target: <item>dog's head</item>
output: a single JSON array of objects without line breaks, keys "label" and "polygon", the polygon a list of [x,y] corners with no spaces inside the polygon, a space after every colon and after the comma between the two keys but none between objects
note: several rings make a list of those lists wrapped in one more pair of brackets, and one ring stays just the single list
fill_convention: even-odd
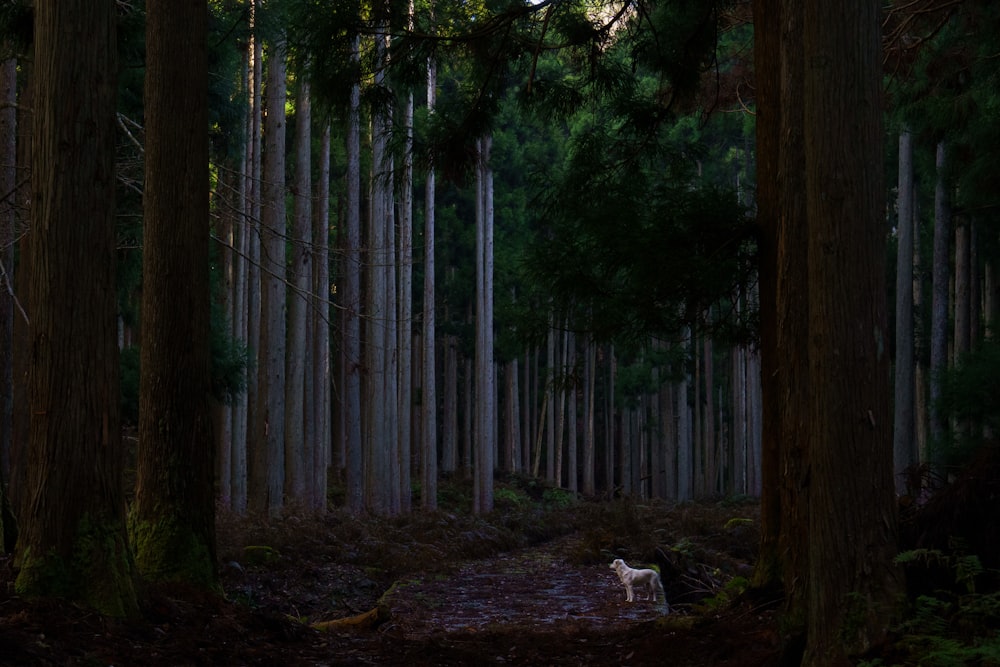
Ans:
[{"label": "dog's head", "polygon": [[610,565],[609,568],[616,571],[620,571],[624,566],[625,568],[625,563],[622,559],[618,558],[613,561]]}]

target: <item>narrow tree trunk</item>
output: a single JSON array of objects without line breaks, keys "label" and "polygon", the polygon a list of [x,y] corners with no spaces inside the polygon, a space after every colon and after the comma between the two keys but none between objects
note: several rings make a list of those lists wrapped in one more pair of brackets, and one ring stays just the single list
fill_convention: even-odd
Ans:
[{"label": "narrow tree trunk", "polygon": [[719,469],[718,462],[718,445],[715,425],[713,348],[712,339],[706,336],[703,342],[704,356],[704,377],[705,395],[704,428],[706,482],[705,491],[710,495],[714,495],[720,491],[718,476]]},{"label": "narrow tree trunk", "polygon": [[915,444],[915,413],[914,351],[913,278],[914,218],[913,214],[914,186],[912,135],[906,130],[900,132],[898,154],[899,174],[897,208],[897,251],[895,337],[894,425],[893,430],[894,470],[895,487],[898,494],[906,493],[906,469],[918,462]]},{"label": "narrow tree trunk", "polygon": [[[692,500],[694,475],[692,450],[694,445],[693,436],[691,409],[688,401],[689,383],[689,376],[685,369],[682,373],[683,379],[677,383],[676,388],[677,393],[676,400],[678,420],[677,439],[677,500],[682,501]],[[685,338],[684,345],[685,351],[690,351],[692,342],[689,332]]]},{"label": "narrow tree trunk", "polygon": [[477,483],[477,492],[474,501],[474,512],[487,513],[493,510],[493,474],[496,437],[496,406],[495,375],[493,357],[493,297],[492,293],[493,277],[493,218],[492,173],[489,163],[490,159],[491,139],[487,137],[479,140],[479,163],[477,173],[477,287],[476,302],[477,306],[476,329],[476,442],[475,479]]},{"label": "narrow tree trunk", "polygon": [[315,424],[310,498],[312,508],[321,511],[326,509],[328,474],[331,459],[332,430],[331,426],[330,304],[329,249],[329,217],[331,129],[328,123],[324,125],[320,141],[318,176],[316,187],[312,241],[314,254],[313,292],[315,296],[315,306],[312,311],[313,352],[312,419]]},{"label": "narrow tree trunk", "polygon": [[[436,340],[436,282],[435,278],[436,190],[435,170],[427,169],[425,189],[424,270],[423,303],[423,351],[422,382],[423,389],[422,402],[422,506],[431,511],[437,507],[438,458],[437,443]],[[429,58],[427,64],[427,112],[432,114],[436,103],[437,83],[437,64],[433,58]]]},{"label": "narrow tree trunk", "polygon": [[[17,125],[16,121],[17,61],[11,57],[0,61],[0,553],[6,552],[4,516],[9,514],[9,502],[7,492],[11,474],[11,455],[13,443],[14,343],[14,320],[16,313],[13,282],[16,211],[16,167]],[[0,44],[0,48],[6,48],[7,44]]]},{"label": "narrow tree trunk", "polygon": [[[408,514],[412,507],[411,490],[411,471],[413,383],[412,365],[413,347],[412,315],[413,309],[413,288],[412,284],[413,258],[412,240],[413,230],[413,131],[414,97],[411,91],[406,97],[403,120],[405,143],[403,150],[399,226],[399,255],[398,334],[398,424],[400,511]],[[412,18],[413,4],[411,0],[409,12]]]},{"label": "narrow tree trunk", "polygon": [[932,301],[930,359],[930,433],[932,441],[938,446],[942,445],[945,434],[945,422],[939,403],[942,392],[943,375],[948,365],[948,342],[951,228],[951,210],[949,190],[945,175],[947,154],[945,142],[939,142],[936,148],[936,162],[937,176],[935,188],[934,225],[932,267]]},{"label": "narrow tree trunk", "polygon": [[958,215],[954,229],[954,308],[953,319],[954,323],[953,346],[953,365],[957,365],[963,356],[969,352],[971,348],[971,238],[971,231],[969,221]]},{"label": "narrow tree trunk", "polygon": [[[248,104],[247,115],[244,121],[244,132],[245,148],[240,156],[235,212],[233,266],[233,313],[230,333],[233,341],[245,345],[247,338],[247,295],[249,236],[250,225],[247,207],[247,200],[252,120],[254,111],[252,104]],[[228,508],[239,515],[246,511],[246,489],[247,395],[236,396],[231,412],[231,433],[229,469],[230,489]],[[249,49],[244,55],[242,87],[244,96],[251,91],[252,78],[251,71],[251,53]],[[249,381],[250,368],[247,373]]]},{"label": "narrow tree trunk", "polygon": [[[342,366],[345,379],[340,408],[343,413],[346,491],[346,505],[349,512],[357,515],[364,509],[363,482],[362,402],[361,398],[362,376],[362,359],[360,329],[361,303],[360,140],[360,86],[355,83],[351,88],[345,143],[347,168],[345,188],[346,212],[346,228],[343,267],[344,283],[342,319]],[[359,39],[355,37],[351,58],[356,64],[359,60]]]},{"label": "narrow tree trunk", "polygon": [[546,361],[547,377],[545,388],[547,399],[547,410],[545,414],[545,429],[546,480],[554,484],[556,479],[556,451],[559,445],[556,439],[556,408],[558,397],[558,391],[556,386],[558,370],[557,355],[556,333],[553,324],[553,315],[550,314],[550,323],[547,341],[547,348]]},{"label": "narrow tree trunk", "polygon": [[[260,349],[260,336],[262,327],[260,258],[261,254],[261,225],[262,170],[263,78],[263,42],[257,29],[260,0],[253,0],[250,6],[252,34],[249,50],[252,60],[249,68],[252,79],[249,89],[250,97],[248,125],[247,187],[246,216],[247,255],[246,336],[247,350],[256,355]],[[257,431],[257,403],[260,385],[259,355],[248,367],[246,406],[246,438],[243,444],[245,478],[243,498],[239,505],[234,498],[234,503],[242,514],[250,504],[250,496],[257,494],[256,490],[265,487],[264,469],[254,463],[260,437]]]},{"label": "narrow tree trunk", "polygon": [[444,397],[442,411],[443,422],[442,443],[441,470],[450,473],[454,472],[457,468],[458,462],[458,419],[459,415],[458,394],[458,367],[457,344],[453,335],[445,337],[444,382]]},{"label": "narrow tree trunk", "polygon": [[585,388],[584,397],[584,417],[582,493],[587,496],[592,496],[596,493],[595,476],[595,404],[597,359],[596,354],[597,346],[594,340],[588,337],[585,346],[584,384]]},{"label": "narrow tree trunk", "polygon": [[284,410],[285,430],[285,488],[288,499],[301,503],[306,503],[306,479],[311,477],[312,451],[307,436],[306,422],[314,424],[307,416],[307,404],[311,405],[313,397],[306,398],[306,367],[309,362],[307,328],[307,311],[312,269],[311,150],[311,110],[308,81],[300,80],[295,101],[295,170],[293,194],[293,224],[289,247],[291,255],[288,271],[288,330],[286,356],[286,374]]},{"label": "narrow tree trunk", "polygon": [[286,380],[285,354],[286,336],[285,306],[286,302],[285,275],[286,222],[285,217],[285,137],[286,66],[283,41],[279,40],[270,45],[268,56],[266,90],[266,108],[263,131],[266,141],[263,156],[263,177],[261,207],[261,303],[262,325],[259,353],[260,370],[254,433],[255,437],[251,479],[251,506],[272,516],[280,515],[284,501],[285,442],[284,391]]}]

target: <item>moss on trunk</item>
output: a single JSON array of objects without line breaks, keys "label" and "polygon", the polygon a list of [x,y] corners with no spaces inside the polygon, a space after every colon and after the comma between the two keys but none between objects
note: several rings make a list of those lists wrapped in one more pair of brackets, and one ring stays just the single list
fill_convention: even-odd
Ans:
[{"label": "moss on trunk", "polygon": [[81,602],[103,614],[119,618],[133,616],[139,612],[134,583],[134,567],[128,547],[123,538],[121,527],[115,522],[93,520],[85,515],[80,521],[68,555],[59,554],[54,549],[44,553],[35,553],[29,546],[23,553],[20,564],[20,571],[15,583],[16,593],[29,597],[58,597]]},{"label": "moss on trunk", "polygon": [[141,520],[133,513],[129,522],[129,532],[135,554],[137,569],[144,578],[153,582],[183,582],[221,593],[221,586],[218,579],[213,547],[198,535],[189,522],[176,515],[162,517],[156,520]]}]

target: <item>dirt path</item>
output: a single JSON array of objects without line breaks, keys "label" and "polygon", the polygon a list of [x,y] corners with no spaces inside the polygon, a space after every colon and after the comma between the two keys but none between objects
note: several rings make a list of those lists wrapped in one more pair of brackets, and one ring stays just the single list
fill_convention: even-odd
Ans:
[{"label": "dirt path", "polygon": [[607,565],[571,565],[566,558],[578,537],[568,536],[537,547],[522,549],[499,556],[464,564],[450,574],[411,578],[397,583],[384,599],[391,610],[391,619],[375,631],[339,638],[336,664],[447,665],[491,664],[510,665],[667,665],[689,667],[748,667],[774,664],[777,640],[770,613],[741,612],[722,618],[696,617],[683,605],[678,605],[665,617],[661,605],[647,600],[626,603],[622,586]]},{"label": "dirt path", "polygon": [[565,559],[577,537],[568,536],[546,544],[463,565],[457,573],[446,578],[438,576],[414,579],[398,584],[387,598],[393,616],[387,631],[409,639],[445,636],[457,632],[475,633],[490,629],[519,627],[535,632],[568,625],[596,629],[648,622],[663,617],[663,605],[649,600],[625,602],[624,590],[613,571],[606,566],[572,566]]}]

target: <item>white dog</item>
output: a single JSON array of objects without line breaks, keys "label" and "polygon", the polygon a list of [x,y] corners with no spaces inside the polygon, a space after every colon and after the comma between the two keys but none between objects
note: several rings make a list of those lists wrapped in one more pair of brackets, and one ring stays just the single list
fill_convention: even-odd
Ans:
[{"label": "white dog", "polygon": [[635,600],[635,591],[649,590],[650,599],[655,600],[657,592],[665,598],[665,593],[662,585],[660,575],[653,569],[635,569],[628,566],[621,558],[614,560],[610,566],[617,574],[626,591],[626,601],[631,602]]}]

